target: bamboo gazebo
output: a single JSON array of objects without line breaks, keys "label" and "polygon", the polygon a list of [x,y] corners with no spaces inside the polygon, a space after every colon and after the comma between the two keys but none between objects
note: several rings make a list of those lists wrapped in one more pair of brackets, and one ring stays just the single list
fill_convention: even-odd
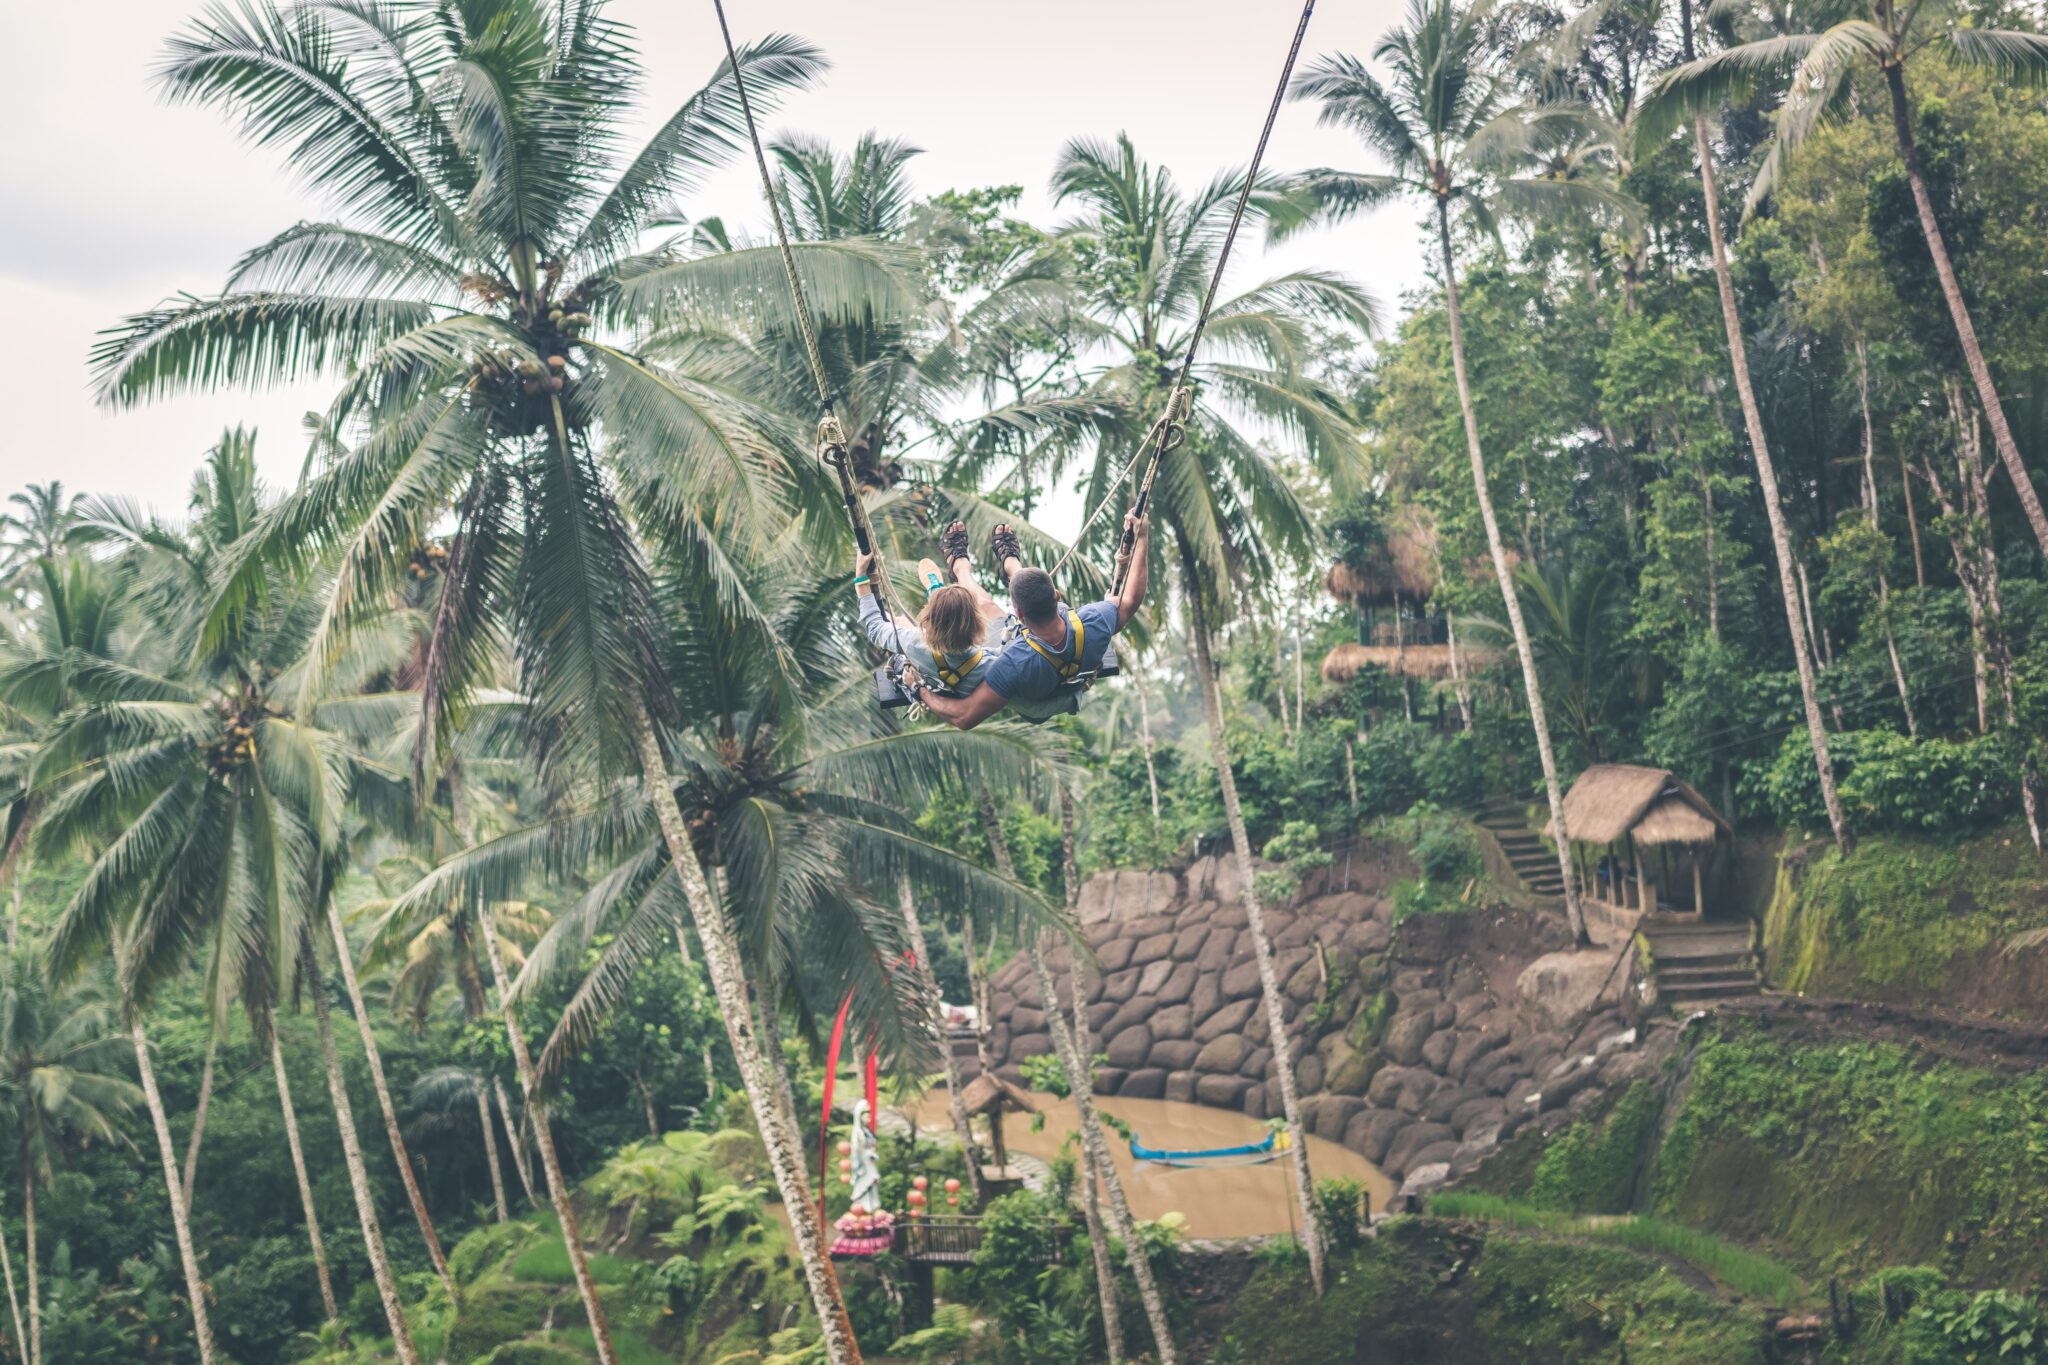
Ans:
[{"label": "bamboo gazebo", "polygon": [[[1665,769],[1605,763],[1584,770],[1565,797],[1564,816],[1583,884],[1603,904],[1639,915],[1660,910],[1699,918],[1704,912],[1704,872],[1721,840],[1732,837],[1732,827],[1697,791]],[[1682,887],[1689,874],[1690,903],[1667,894],[1675,883]]]}]

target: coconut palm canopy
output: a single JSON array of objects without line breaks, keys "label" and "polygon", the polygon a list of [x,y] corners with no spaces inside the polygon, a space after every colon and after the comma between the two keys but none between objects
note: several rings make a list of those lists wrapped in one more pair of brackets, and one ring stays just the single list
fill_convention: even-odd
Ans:
[{"label": "coconut palm canopy", "polygon": [[1665,769],[1619,764],[1600,764],[1584,770],[1566,795],[1565,810],[1572,841],[1603,846],[1628,837],[1645,846],[1662,843],[1699,844],[1732,835],[1732,827],[1697,791]]}]

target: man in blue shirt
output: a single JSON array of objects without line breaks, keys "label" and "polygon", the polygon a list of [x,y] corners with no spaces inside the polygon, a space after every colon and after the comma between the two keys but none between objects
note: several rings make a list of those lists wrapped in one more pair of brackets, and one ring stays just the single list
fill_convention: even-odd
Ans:
[{"label": "man in blue shirt", "polygon": [[1143,602],[1148,582],[1149,519],[1126,516],[1125,528],[1132,536],[1129,569],[1119,596],[1073,609],[1062,606],[1049,573],[1037,568],[1021,568],[1005,563],[1012,606],[1024,629],[1021,636],[1004,647],[977,688],[961,699],[926,690],[920,698],[932,713],[958,729],[969,729],[1014,704],[1023,718],[1036,721],[1073,709],[1068,679],[1099,667],[1113,635],[1126,628]]}]

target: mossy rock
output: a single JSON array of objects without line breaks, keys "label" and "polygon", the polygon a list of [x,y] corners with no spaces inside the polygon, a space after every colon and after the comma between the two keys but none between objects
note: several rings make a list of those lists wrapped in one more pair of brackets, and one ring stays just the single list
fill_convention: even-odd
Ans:
[{"label": "mossy rock", "polygon": [[571,1293],[553,1286],[511,1283],[483,1284],[465,1296],[443,1352],[456,1365],[493,1360],[495,1351],[542,1329],[548,1323],[551,1309],[557,1322],[571,1320],[563,1315],[580,1313]]},{"label": "mossy rock", "polygon": [[1355,1052],[1364,1053],[1378,1047],[1395,1009],[1395,997],[1391,991],[1381,987],[1353,1018],[1345,1038]]},{"label": "mossy rock", "polygon": [[543,1238],[545,1234],[531,1222],[523,1219],[482,1226],[463,1237],[449,1255],[450,1271],[460,1285],[472,1284]]}]

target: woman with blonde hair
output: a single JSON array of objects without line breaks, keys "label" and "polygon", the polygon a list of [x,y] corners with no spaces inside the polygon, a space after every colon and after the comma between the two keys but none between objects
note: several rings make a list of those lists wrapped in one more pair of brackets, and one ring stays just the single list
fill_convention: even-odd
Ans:
[{"label": "woman with blonde hair", "polygon": [[[860,620],[864,635],[877,649],[893,653],[899,649],[921,677],[947,693],[963,696],[974,690],[1005,643],[1009,614],[976,582],[966,526],[957,520],[946,527],[940,541],[951,581],[942,576],[938,565],[928,558],[919,562],[919,577],[928,595],[916,621],[900,616],[891,622],[873,592],[874,554],[856,556],[854,585],[860,601]],[[1014,534],[998,534],[997,549],[1007,567],[1015,563],[1017,550]]]}]

